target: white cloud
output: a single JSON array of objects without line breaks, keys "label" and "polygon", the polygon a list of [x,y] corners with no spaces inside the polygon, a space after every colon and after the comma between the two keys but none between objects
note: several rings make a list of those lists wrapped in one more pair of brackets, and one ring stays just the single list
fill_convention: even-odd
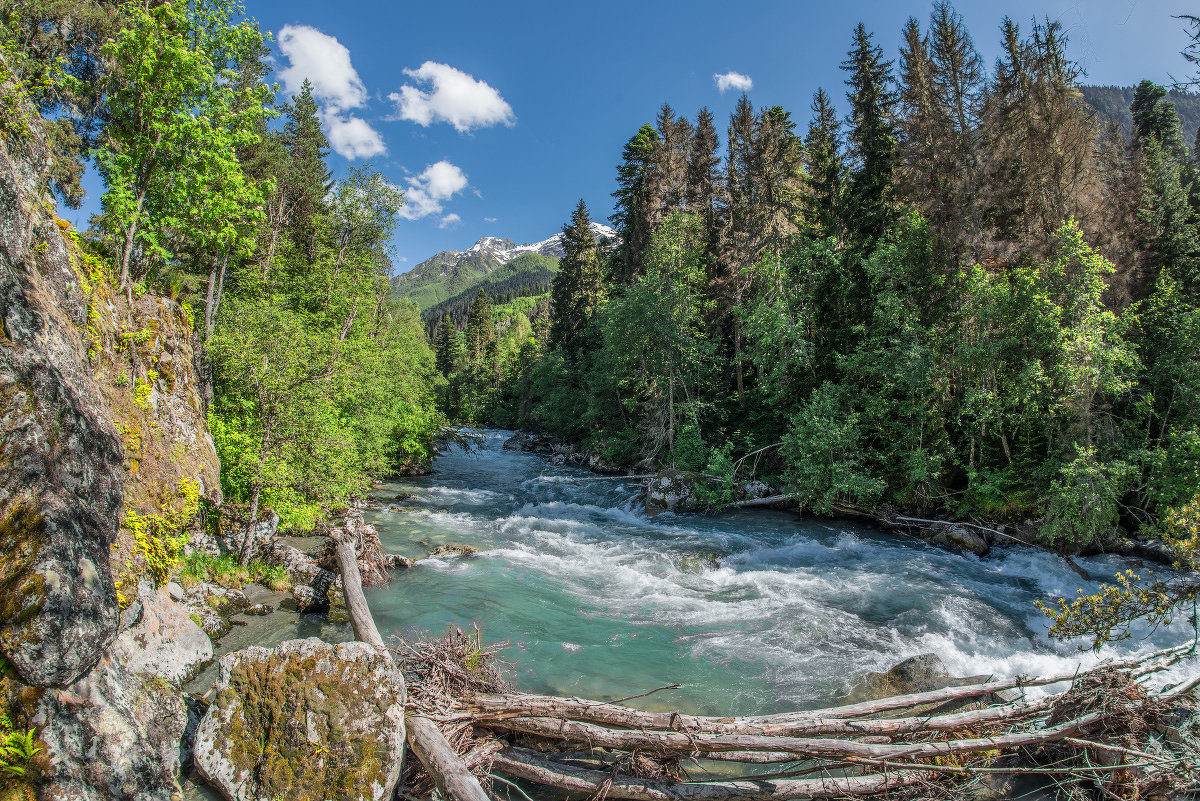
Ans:
[{"label": "white cloud", "polygon": [[340,155],[349,160],[365,159],[386,153],[387,149],[380,134],[366,120],[348,113],[352,109],[364,107],[368,96],[366,88],[352,64],[349,50],[335,38],[309,26],[301,25],[287,25],[280,30],[278,38],[280,50],[290,65],[278,72],[288,94],[298,94],[305,78],[312,82],[314,96],[322,106],[321,118],[332,148]]},{"label": "white cloud", "polygon": [[[399,217],[412,220],[443,213],[444,202],[467,187],[468,181],[466,174],[457,166],[443,160],[427,166],[423,172],[407,179],[408,184],[405,190],[406,204],[399,209]],[[460,221],[457,215],[447,215],[455,218]]]},{"label": "white cloud", "polygon": [[742,91],[750,91],[753,87],[753,82],[750,77],[733,71],[722,74],[714,74],[713,78],[718,89],[722,94],[732,89]]},{"label": "white cloud", "polygon": [[278,73],[288,93],[297,94],[306,78],[312,82],[314,95],[331,110],[344,111],[362,106],[367,98],[366,89],[351,63],[349,50],[335,38],[309,26],[301,25],[286,25],[279,31],[278,40],[280,50],[291,64]]},{"label": "white cloud", "polygon": [[419,83],[431,84],[431,91],[424,91],[416,86],[408,85],[402,86],[399,92],[390,94],[389,99],[396,103],[399,117],[426,127],[435,122],[448,122],[461,132],[497,124],[513,125],[516,120],[511,107],[494,88],[468,74],[448,65],[427,61],[417,69],[405,69],[404,73]]},{"label": "white cloud", "polygon": [[487,217],[483,218],[483,220],[488,223],[494,223],[498,222],[498,218],[492,217]]},{"label": "white cloud", "polygon": [[438,228],[446,228],[456,226],[462,222],[461,218],[457,213],[452,213],[443,217],[438,224]]},{"label": "white cloud", "polygon": [[338,154],[349,160],[356,160],[369,158],[388,152],[380,134],[364,120],[355,116],[345,118],[333,113],[323,115],[328,138],[331,146]]}]

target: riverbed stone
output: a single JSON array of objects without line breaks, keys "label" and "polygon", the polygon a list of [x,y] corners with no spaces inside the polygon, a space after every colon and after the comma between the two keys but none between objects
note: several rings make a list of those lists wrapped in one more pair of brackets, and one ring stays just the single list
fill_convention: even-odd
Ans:
[{"label": "riverbed stone", "polygon": [[957,550],[966,551],[981,556],[986,556],[990,551],[990,543],[981,533],[966,526],[954,523],[940,523],[930,527],[929,532],[929,540],[936,544]]},{"label": "riverbed stone", "polygon": [[189,609],[175,602],[166,589],[143,588],[138,600],[140,614],[136,622],[121,631],[111,649],[113,654],[130,672],[149,677],[157,677],[175,685],[185,681],[213,657],[213,645],[207,633],[191,618]]},{"label": "riverbed stone", "polygon": [[666,470],[656,475],[649,483],[644,506],[647,514],[655,514],[663,512],[682,512],[693,511],[698,507],[691,480],[687,474],[676,470]]},{"label": "riverbed stone", "polygon": [[197,731],[193,757],[197,772],[231,801],[285,798],[300,801],[322,799],[383,801],[391,798],[401,770],[405,744],[404,704],[405,687],[402,675],[387,655],[359,642],[334,645],[314,638],[284,642],[274,650],[256,646],[221,657],[213,703]]}]

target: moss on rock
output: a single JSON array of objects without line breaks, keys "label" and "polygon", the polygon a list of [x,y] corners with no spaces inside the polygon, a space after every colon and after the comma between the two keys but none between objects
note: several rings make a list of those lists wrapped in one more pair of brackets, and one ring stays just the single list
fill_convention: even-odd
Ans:
[{"label": "moss on rock", "polygon": [[230,799],[287,798],[302,801],[336,798],[340,801],[390,798],[399,775],[404,747],[404,683],[399,671],[386,656],[361,643],[330,644],[314,639],[284,642],[276,650],[254,647],[221,658],[214,702],[196,735],[195,761],[198,772]]}]

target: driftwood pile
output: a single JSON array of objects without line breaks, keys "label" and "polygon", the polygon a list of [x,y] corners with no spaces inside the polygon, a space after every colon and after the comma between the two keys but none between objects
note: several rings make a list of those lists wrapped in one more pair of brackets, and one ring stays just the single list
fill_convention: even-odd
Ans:
[{"label": "driftwood pile", "polygon": [[[425,773],[408,777],[410,799],[437,787],[449,801],[481,801],[517,780],[544,785],[577,797],[647,801],[757,801],[761,799],[851,799],[887,794],[887,798],[964,798],[972,785],[1010,775],[1039,779],[1064,791],[1063,797],[1133,799],[1182,797],[1197,780],[1197,743],[1171,738],[1182,708],[1188,709],[1199,679],[1159,692],[1149,692],[1139,681],[1192,654],[1187,646],[1070,674],[992,681],[814,710],[750,717],[704,717],[671,712],[645,712],[617,703],[516,693],[506,688],[477,629],[469,634],[453,630],[439,642],[402,643],[394,652],[408,682],[408,740]],[[336,550],[357,638],[385,648],[362,595],[352,543],[343,539]],[[1035,697],[1024,690],[1068,683],[1067,689]]]}]

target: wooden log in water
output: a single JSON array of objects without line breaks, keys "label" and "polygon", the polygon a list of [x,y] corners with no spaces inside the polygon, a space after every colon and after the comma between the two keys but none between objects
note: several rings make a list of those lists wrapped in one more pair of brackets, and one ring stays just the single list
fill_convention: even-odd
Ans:
[{"label": "wooden log in water", "polygon": [[[407,743],[448,801],[492,801],[474,775],[469,771],[434,723],[424,716],[406,712],[405,718]],[[345,599],[356,639],[378,649],[394,661],[381,636],[371,614],[364,595],[354,545],[347,539],[340,539],[336,546],[336,557],[342,576]]]},{"label": "wooden log in water", "polygon": [[582,793],[595,797],[644,801],[764,801],[768,799],[822,799],[869,796],[917,782],[930,774],[919,771],[896,771],[862,776],[801,779],[749,780],[695,783],[672,783],[577,767],[553,760],[535,751],[511,747],[495,755],[493,766],[507,775],[574,793]]}]

